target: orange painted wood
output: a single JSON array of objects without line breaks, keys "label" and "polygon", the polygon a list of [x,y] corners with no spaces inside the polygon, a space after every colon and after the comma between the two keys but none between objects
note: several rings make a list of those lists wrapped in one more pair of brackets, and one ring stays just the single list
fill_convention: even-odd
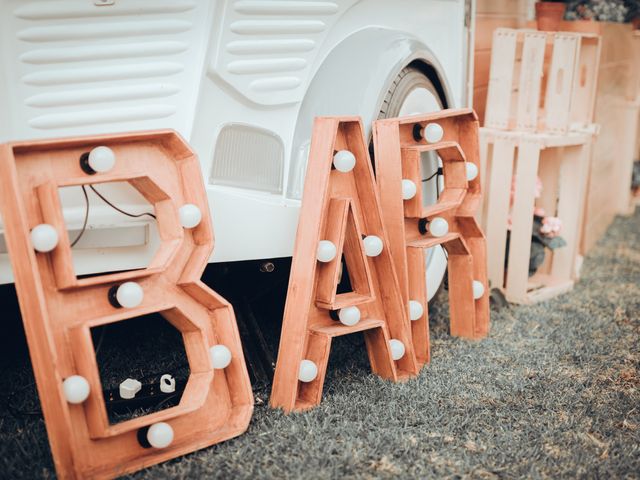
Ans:
[{"label": "orange painted wood", "polygon": [[[426,249],[440,245],[448,252],[449,266],[450,330],[452,335],[475,339],[486,336],[489,331],[489,310],[484,236],[475,219],[480,204],[481,188],[480,174],[469,183],[466,177],[466,163],[471,162],[480,169],[477,118],[471,109],[441,111],[436,113],[375,121],[373,130],[377,179],[385,222],[391,235],[391,247],[402,284],[407,286],[403,291],[405,304],[408,311],[410,301],[418,301],[425,311],[422,317],[412,322],[412,332],[416,354],[421,363],[428,362],[430,358],[426,282]],[[419,166],[420,154],[429,151],[437,153],[443,164],[444,187],[437,203],[430,206],[425,205],[422,196],[422,177]],[[444,129],[444,138],[437,143],[429,144],[423,139],[414,137],[414,132],[431,123],[437,123]],[[421,224],[437,216],[445,218],[449,225],[449,232],[440,238],[420,230]],[[416,196],[407,200],[402,200],[401,187],[403,179],[410,180],[418,186]],[[473,297],[472,287],[474,279],[485,285],[485,295],[476,301]]]},{"label": "orange painted wood", "polygon": [[[270,404],[287,412],[310,408],[320,403],[332,337],[363,331],[373,372],[387,379],[396,380],[417,374],[418,367],[411,338],[411,329],[393,261],[390,242],[384,225],[361,119],[352,117],[318,117],[315,121],[291,271],[277,362]],[[331,318],[331,311],[355,305],[361,310],[361,320],[354,326],[347,326]],[[334,152],[347,149],[356,157],[355,167],[348,173],[332,168]],[[354,287],[362,286],[358,291],[335,295],[343,253],[345,260],[344,266]],[[338,251],[333,261],[324,263],[317,260],[318,243],[322,240],[331,240]],[[366,257],[362,237],[374,234],[383,241],[383,250],[378,256]],[[300,365],[304,359],[313,361],[319,371],[311,382],[298,381]],[[405,345],[405,355],[397,361],[392,360],[389,339],[397,339]]]},{"label": "orange painted wood", "polygon": [[[26,142],[0,145],[0,207],[29,349],[56,470],[59,478],[114,478],[242,434],[247,428],[253,410],[253,396],[231,305],[199,281],[213,247],[213,233],[199,162],[185,142],[172,130]],[[180,402],[177,406],[116,424],[108,421],[90,330],[94,326],[125,321],[148,313],[159,313],[182,333],[191,373]],[[77,279],[71,264],[71,250],[62,215],[57,189],[62,186],[98,184],[110,181],[127,181],[154,206],[162,246],[148,269]],[[107,146],[116,154],[116,166],[107,173],[86,174],[80,167],[80,155],[98,146]],[[126,280],[134,280],[143,288],[144,298],[140,306],[128,309],[114,307],[108,300],[108,291]],[[144,448],[137,440],[139,431],[159,421],[167,422],[174,431],[174,441],[164,449]],[[44,222],[54,225],[61,240],[51,253],[38,253],[31,246],[30,229]],[[63,380],[72,375],[82,375],[89,381],[90,393],[84,404],[68,404],[63,393]],[[180,227],[177,208],[186,203],[194,203],[202,213],[202,222],[191,230]],[[232,354],[231,364],[223,370],[213,370],[208,348],[217,344],[227,345]]]}]

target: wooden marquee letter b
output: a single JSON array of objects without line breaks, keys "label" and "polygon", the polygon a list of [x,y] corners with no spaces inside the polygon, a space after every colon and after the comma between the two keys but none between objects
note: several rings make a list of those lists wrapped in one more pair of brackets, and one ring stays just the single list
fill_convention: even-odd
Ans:
[{"label": "wooden marquee letter b", "polygon": [[[57,473],[60,478],[111,478],[211,445],[245,432],[253,410],[253,399],[232,306],[199,280],[213,248],[213,233],[199,162],[185,142],[173,131],[154,132],[0,145],[0,205],[5,225],[5,233],[37,385]],[[182,333],[190,374],[178,405],[112,425],[108,418],[90,328],[114,323],[157,312]],[[60,187],[89,185],[110,182],[128,182],[153,206],[161,245],[147,269],[77,278],[71,260],[71,248],[58,193]],[[111,169],[96,171],[84,159],[99,148],[108,163],[115,158]],[[179,213],[183,207],[200,214],[200,221],[185,221]],[[33,240],[35,228],[45,229],[44,239],[57,239],[48,245]],[[134,295],[125,302],[116,292],[127,283]],[[151,430],[162,433],[162,441],[152,441]],[[224,362],[214,360],[222,349]],[[72,379],[76,387],[72,396],[69,391]]]}]

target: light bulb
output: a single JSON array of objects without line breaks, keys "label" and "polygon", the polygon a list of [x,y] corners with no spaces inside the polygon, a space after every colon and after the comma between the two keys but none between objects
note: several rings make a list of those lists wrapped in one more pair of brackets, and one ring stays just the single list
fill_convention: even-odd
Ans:
[{"label": "light bulb", "polygon": [[36,251],[45,253],[53,250],[57,246],[59,239],[57,231],[52,225],[46,224],[40,224],[31,229],[30,236],[33,247]]},{"label": "light bulb", "polygon": [[392,358],[395,362],[404,356],[405,352],[405,347],[403,343],[399,340],[395,339],[390,339],[389,342]]},{"label": "light bulb", "polygon": [[430,123],[426,125],[423,131],[423,136],[428,143],[436,143],[442,140],[444,134],[444,130],[439,124],[435,123]]},{"label": "light bulb", "polygon": [[376,257],[382,252],[383,248],[383,243],[381,239],[377,236],[373,235],[370,235],[365,237],[363,241],[366,255],[370,257]]},{"label": "light bulb", "polygon": [[416,195],[417,189],[416,184],[412,180],[406,179],[402,179],[402,196],[403,200],[407,200],[412,199]]},{"label": "light bulb", "polygon": [[125,282],[118,287],[116,293],[116,299],[119,305],[126,308],[133,308],[138,306],[143,302],[144,293],[141,286],[135,282]]},{"label": "light bulb", "polygon": [[164,422],[159,422],[150,426],[147,435],[147,440],[152,447],[157,448],[165,448],[169,446],[172,442],[174,437],[174,433],[172,427],[168,424]]},{"label": "light bulb", "polygon": [[479,299],[484,295],[485,289],[484,285],[481,281],[473,280],[473,296],[475,300]]},{"label": "light bulb", "polygon": [[317,260],[324,263],[332,261],[336,257],[337,249],[334,243],[330,241],[326,240],[321,240],[318,245],[317,252]]},{"label": "light bulb", "polygon": [[448,223],[444,218],[440,217],[435,217],[428,223],[428,229],[432,236],[437,237],[441,237],[447,234],[449,228]]},{"label": "light bulb", "polygon": [[354,306],[349,306],[339,310],[338,315],[339,321],[343,324],[347,326],[354,326],[359,322],[361,317],[361,313],[358,307]]},{"label": "light bulb", "polygon": [[202,217],[201,210],[196,205],[192,204],[186,204],[179,208],[179,218],[181,226],[188,229],[196,227],[201,221]]},{"label": "light bulb", "polygon": [[350,171],[355,167],[356,159],[352,152],[345,150],[340,150],[334,155],[333,164],[338,171],[345,173]]},{"label": "light bulb", "polygon": [[67,401],[72,404],[79,404],[83,402],[88,398],[90,391],[90,386],[87,380],[83,376],[77,375],[73,375],[63,380],[63,392]]},{"label": "light bulb", "polygon": [[318,371],[317,365],[311,360],[305,359],[301,361],[298,374],[298,379],[302,382],[307,383],[313,381],[317,377]]},{"label": "light bulb", "polygon": [[465,162],[466,173],[466,177],[467,181],[471,181],[475,179],[477,177],[478,173],[478,167],[472,162]]},{"label": "light bulb", "polygon": [[99,173],[103,173],[112,169],[116,161],[114,153],[111,149],[105,146],[100,146],[91,150],[88,157],[88,163],[92,170]]},{"label": "light bulb", "polygon": [[220,344],[212,346],[209,350],[214,370],[215,369],[223,369],[227,367],[231,362],[232,356],[230,349],[224,345]]},{"label": "light bulb", "polygon": [[409,300],[409,312],[410,320],[413,321],[419,320],[423,316],[424,312],[424,308],[422,304],[418,301],[414,300]]}]

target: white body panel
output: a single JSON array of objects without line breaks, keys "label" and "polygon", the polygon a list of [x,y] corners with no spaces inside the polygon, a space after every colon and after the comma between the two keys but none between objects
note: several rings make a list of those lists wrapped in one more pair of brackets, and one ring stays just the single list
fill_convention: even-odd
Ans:
[{"label": "white body panel", "polygon": [[[200,157],[213,216],[217,242],[212,261],[230,261],[291,256],[293,248],[312,122],[315,115],[361,115],[368,130],[392,81],[402,68],[416,59],[434,66],[451,107],[467,104],[467,59],[469,35],[465,27],[465,0],[453,0],[213,1],[179,0],[65,0],[37,1],[0,0],[0,93],[0,142],[173,127],[189,141]],[[79,244],[76,269],[80,273],[143,267],[154,250],[153,229],[141,220],[124,217],[92,197],[89,235]],[[224,128],[229,128],[229,140],[260,131],[266,143],[256,143],[254,151],[264,153],[278,170],[259,175],[269,180],[269,189],[242,188],[215,180],[212,168],[218,139]],[[72,230],[81,226],[85,207],[82,195],[67,194],[65,217]],[[103,186],[101,190],[121,208],[139,212],[139,200],[120,188]],[[0,284],[13,281],[4,244],[0,241]],[[224,160],[233,169],[234,143],[228,143]]]}]

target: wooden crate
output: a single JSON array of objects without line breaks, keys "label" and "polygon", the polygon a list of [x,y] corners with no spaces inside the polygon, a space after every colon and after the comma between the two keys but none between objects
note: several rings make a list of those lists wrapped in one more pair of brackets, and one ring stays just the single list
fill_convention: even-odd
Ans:
[{"label": "wooden crate", "polygon": [[[472,110],[445,110],[431,114],[374,121],[373,132],[377,178],[383,213],[391,244],[391,248],[405,303],[417,302],[422,306],[423,316],[412,319],[412,334],[418,362],[425,363],[430,359],[426,272],[426,249],[441,244],[448,255],[448,263],[450,314],[450,330],[452,335],[475,339],[486,337],[489,331],[489,305],[486,272],[486,253],[485,238],[474,217],[480,202],[480,177],[467,181],[467,162],[474,163],[479,168],[478,121]],[[425,206],[422,197],[423,176],[420,167],[421,153],[434,151],[443,162],[443,189],[435,205]],[[443,130],[442,140],[430,144],[421,136],[414,134],[435,123]],[[448,223],[448,234],[437,238],[428,231],[428,222],[436,217],[444,218]],[[402,200],[402,185],[406,180],[417,186],[415,196]],[[473,281],[483,285],[483,295],[473,298]]]},{"label": "wooden crate", "polygon": [[[413,346],[409,321],[401,293],[382,216],[361,119],[352,117],[317,117],[315,121],[290,277],[277,362],[270,402],[271,406],[281,408],[287,412],[307,409],[320,404],[331,344],[334,337],[363,332],[372,370],[381,377],[395,381],[417,374],[419,369]],[[345,325],[339,321],[342,309],[357,308],[360,313],[359,321]],[[351,155],[354,160],[350,170],[334,168],[334,156],[338,154]],[[374,237],[383,247],[376,255],[367,255],[364,244]],[[337,288],[346,269],[352,291],[338,293]],[[391,341],[401,342],[405,350],[401,358],[392,358]],[[325,242],[330,242],[334,249],[333,256],[323,258],[318,252]],[[315,375],[301,376],[300,371],[305,366],[315,370]]]},{"label": "wooden crate", "polygon": [[[5,233],[32,363],[57,474],[61,478],[113,478],[179,456],[241,434],[247,429],[253,408],[253,397],[232,306],[199,280],[213,248],[213,234],[207,200],[198,159],[176,132],[170,131],[149,132],[39,141],[0,145],[0,208],[5,224]],[[174,407],[114,424],[108,420],[90,328],[158,312],[182,334],[191,373],[179,403]],[[71,262],[71,248],[58,193],[58,187],[83,186],[124,180],[141,193],[154,208],[161,246],[148,269],[77,278]],[[87,167],[83,159],[96,147],[108,148],[116,156],[115,166],[103,174]],[[49,251],[31,241],[31,231],[44,223],[54,230],[58,240]],[[188,204],[195,205],[202,216],[196,226],[182,227],[178,209]],[[226,368],[214,370],[210,346],[224,345],[232,358]],[[143,293],[134,304],[119,304],[117,293],[125,281]],[[153,447],[147,440],[148,431],[159,428],[173,433],[170,443]],[[64,393],[71,380],[88,386],[88,396],[69,400]]]},{"label": "wooden crate", "polygon": [[617,183],[621,186],[612,192],[618,214],[629,215],[634,213],[637,202],[629,188],[632,178],[634,161],[640,158],[639,144],[640,140],[640,31],[634,31],[632,37],[632,50],[633,54],[630,65],[630,77],[628,83],[627,100],[621,107],[621,129],[619,133],[620,158],[616,163]]},{"label": "wooden crate", "polygon": [[585,33],[545,32],[523,29],[518,30],[501,28],[494,32],[488,93],[484,127],[498,129],[563,134],[573,130],[591,129],[594,109],[600,46],[600,36]]},{"label": "wooden crate", "polygon": [[[628,212],[628,188],[630,181],[631,162],[634,155],[630,153],[637,134],[633,129],[633,124],[637,122],[635,115],[637,111],[633,101],[636,89],[639,48],[630,24],[589,21],[568,21],[561,24],[562,31],[599,35],[601,39],[601,57],[599,63],[594,122],[601,127],[594,143],[590,160],[580,247],[581,254],[586,254],[604,234],[616,215]],[[535,23],[528,23],[529,27],[535,28]]]},{"label": "wooden crate", "polygon": [[[544,300],[571,289],[578,273],[579,261],[580,220],[583,212],[584,196],[592,138],[592,134],[576,132],[564,135],[514,132],[483,128],[480,133],[482,170],[486,172],[483,188],[487,193],[483,203],[482,222],[487,238],[488,277],[491,288],[501,288],[510,302],[528,304]],[[563,224],[561,234],[568,244],[552,252],[547,249],[546,260],[534,276],[528,277],[534,206],[543,207],[546,215],[559,217]],[[538,175],[542,179],[543,191],[539,199],[535,199],[535,187]],[[511,215],[510,245],[508,258],[505,257],[508,225]],[[510,203],[512,185],[514,190],[512,207]],[[509,261],[505,271],[505,260]]]}]

